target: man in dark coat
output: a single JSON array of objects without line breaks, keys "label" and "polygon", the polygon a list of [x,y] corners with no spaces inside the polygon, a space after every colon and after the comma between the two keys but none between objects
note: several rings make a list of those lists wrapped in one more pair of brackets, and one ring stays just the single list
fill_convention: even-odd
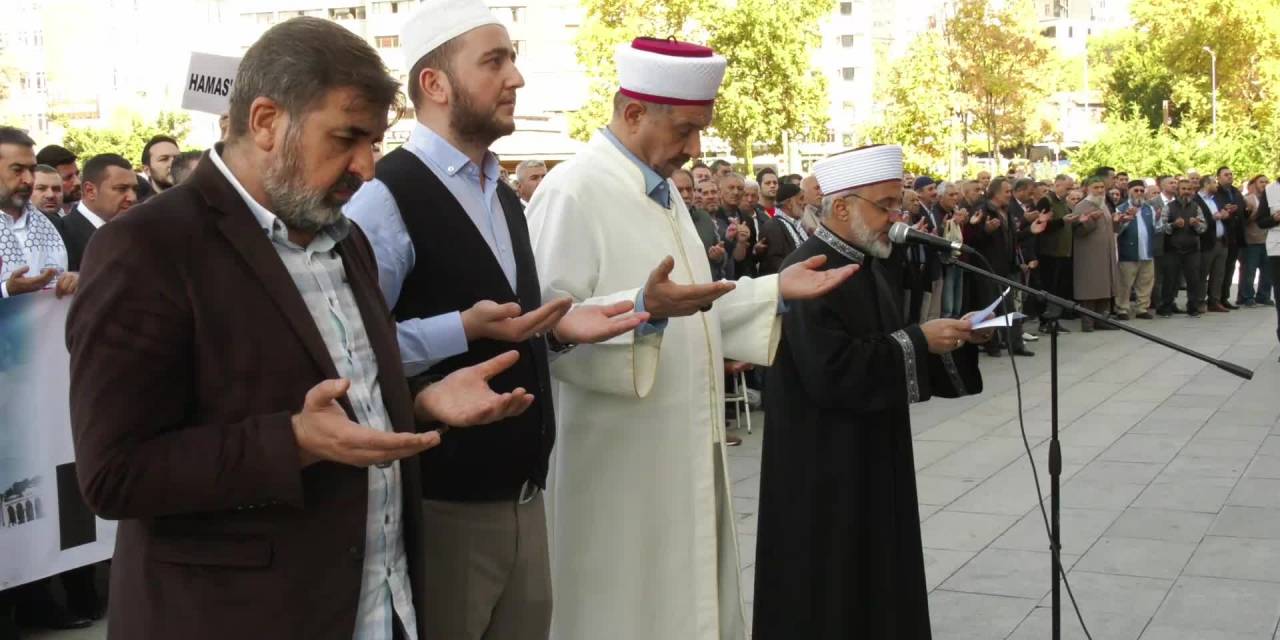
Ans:
[{"label": "man in dark coat", "polygon": [[878,145],[834,156],[814,167],[824,193],[822,226],[785,261],[790,265],[822,254],[829,269],[858,263],[860,271],[823,298],[792,304],[783,321],[781,341],[770,373],[762,470],[753,636],[756,640],[850,638],[928,639],[930,629],[912,450],[909,404],[936,396],[957,396],[981,391],[976,349],[967,343],[989,340],[989,332],[972,332],[969,319],[940,319],[910,326],[901,307],[900,266],[886,260],[893,253],[887,239],[890,215],[901,207],[901,148]]}]

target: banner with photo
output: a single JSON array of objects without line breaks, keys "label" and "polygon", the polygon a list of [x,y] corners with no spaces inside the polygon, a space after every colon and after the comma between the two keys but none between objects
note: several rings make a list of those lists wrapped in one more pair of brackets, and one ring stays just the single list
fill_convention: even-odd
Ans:
[{"label": "banner with photo", "polygon": [[0,300],[0,499],[0,547],[8,551],[0,562],[0,590],[110,558],[114,547],[116,523],[95,518],[82,500],[75,471],[69,415],[69,356],[65,345],[64,328],[70,299],[57,300],[52,292],[45,291]]}]

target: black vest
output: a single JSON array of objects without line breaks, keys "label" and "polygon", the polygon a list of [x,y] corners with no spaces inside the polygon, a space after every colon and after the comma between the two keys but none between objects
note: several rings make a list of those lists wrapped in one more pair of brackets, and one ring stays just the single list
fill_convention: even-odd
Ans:
[{"label": "black vest", "polygon": [[[376,165],[376,177],[388,187],[396,202],[414,248],[415,262],[402,287],[393,315],[397,322],[465,310],[482,299],[499,303],[518,302],[525,313],[541,305],[540,289],[525,216],[517,195],[501,181],[496,189],[507,223],[517,266],[517,291],[513,292],[495,255],[464,209],[431,170],[411,152],[401,148],[386,155]],[[424,497],[432,500],[481,501],[514,498],[526,479],[544,487],[549,455],[554,442],[555,426],[545,339],[535,339],[519,345],[482,339],[470,342],[468,351],[435,364],[425,375],[437,377],[487,360],[509,350],[518,350],[521,358],[514,366],[491,380],[492,389],[500,393],[523,387],[537,398],[525,413],[494,424],[448,431],[438,446],[421,454]]]}]

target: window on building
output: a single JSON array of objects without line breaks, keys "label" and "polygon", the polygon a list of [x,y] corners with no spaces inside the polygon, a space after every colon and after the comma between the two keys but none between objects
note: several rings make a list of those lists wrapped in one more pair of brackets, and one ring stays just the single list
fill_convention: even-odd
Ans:
[{"label": "window on building", "polygon": [[403,11],[407,11],[408,7],[411,3],[409,0],[385,0],[372,3],[373,13],[381,15],[399,14]]},{"label": "window on building", "polygon": [[854,147],[854,135],[849,133],[844,133],[841,137],[842,146],[847,148]]},{"label": "window on building", "polygon": [[842,80],[847,81],[854,81],[856,78],[856,68],[852,67],[845,67],[841,69],[841,74]]},{"label": "window on building", "polygon": [[265,12],[261,12],[242,14],[241,18],[251,23],[262,24],[271,24],[274,20],[274,13],[269,11]]},{"label": "window on building", "polygon": [[362,20],[366,19],[365,6],[355,6],[351,7],[331,8],[328,10],[330,18],[336,20]]},{"label": "window on building", "polygon": [[300,10],[295,10],[293,11],[279,11],[277,15],[278,15],[278,19],[282,22],[293,18],[302,17],[306,14]]},{"label": "window on building", "polygon": [[841,46],[845,48],[855,48],[860,42],[860,38],[856,35],[842,35],[840,38]]},{"label": "window on building", "polygon": [[1070,38],[1074,37],[1074,30],[1073,26],[1068,26],[1068,38]]},{"label": "window on building", "polygon": [[1051,38],[1056,38],[1056,26],[1050,26],[1045,29],[1041,32],[1044,37]]},{"label": "window on building", "polygon": [[400,48],[400,40],[398,35],[388,35],[386,36],[379,36],[375,37],[375,44],[377,48]]},{"label": "window on building", "polygon": [[853,14],[853,2],[840,2],[840,14],[845,16],[849,16]]}]

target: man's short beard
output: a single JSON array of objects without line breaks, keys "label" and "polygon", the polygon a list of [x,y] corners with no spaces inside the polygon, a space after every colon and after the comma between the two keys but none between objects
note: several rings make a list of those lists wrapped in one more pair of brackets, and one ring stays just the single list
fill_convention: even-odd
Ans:
[{"label": "man's short beard", "polygon": [[892,251],[892,245],[887,236],[877,233],[870,229],[860,215],[854,214],[851,218],[851,230],[854,236],[854,244],[875,258],[885,259],[889,257]]},{"label": "man's short beard", "polygon": [[82,194],[81,188],[78,185],[74,190],[63,193],[62,200],[63,204],[72,204],[81,200]]},{"label": "man's short beard", "polygon": [[157,175],[153,174],[152,176],[152,180],[156,185],[162,189],[167,189],[172,187],[173,183],[171,179],[167,178],[163,178]]},{"label": "man's short beard", "polygon": [[453,86],[450,104],[450,127],[459,139],[487,146],[502,137],[512,134],[515,129],[514,123],[509,124],[499,121],[497,112],[499,105],[495,104],[486,112],[479,109],[466,91],[451,75],[449,80]]},{"label": "man's short beard", "polygon": [[24,209],[31,199],[31,192],[21,193],[15,190],[11,192],[0,192],[0,201],[4,206],[20,210]]},{"label": "man's short beard", "polygon": [[267,168],[263,176],[263,188],[271,202],[272,211],[288,228],[308,233],[315,233],[335,223],[343,217],[342,204],[330,199],[330,191],[319,191],[305,185],[299,139],[301,128],[300,124],[292,125],[286,135],[280,159]]},{"label": "man's short beard", "polygon": [[1105,194],[1098,196],[1086,196],[1084,199],[1091,202],[1100,208],[1105,208],[1107,204],[1107,198]]}]

